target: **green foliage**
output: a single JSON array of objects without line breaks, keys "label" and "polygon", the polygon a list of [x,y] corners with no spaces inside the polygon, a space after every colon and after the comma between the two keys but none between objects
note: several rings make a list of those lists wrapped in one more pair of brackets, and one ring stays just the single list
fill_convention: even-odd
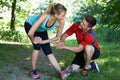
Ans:
[{"label": "green foliage", "polygon": [[98,25],[95,29],[97,34],[97,37],[98,41],[102,41],[111,42],[115,42],[119,43],[120,39],[119,35],[120,33],[120,29],[118,28],[113,27],[113,28],[108,27],[108,25],[107,25],[103,27],[99,26]]},{"label": "green foliage", "polygon": [[15,30],[11,30],[7,29],[9,30],[1,29],[0,30],[0,39],[4,41],[9,41],[22,42],[28,42],[27,36],[22,32]]},{"label": "green foliage", "polygon": [[98,34],[100,39],[103,40],[108,41],[112,41],[119,42],[120,38],[119,36],[120,32],[120,17],[117,16],[120,16],[120,8],[119,10],[120,5],[119,0],[100,0],[102,1],[98,0],[86,0],[87,2],[87,4],[83,3],[86,4],[80,8],[76,14],[76,15],[73,20],[74,21],[80,20],[79,21],[83,19],[85,15],[92,15],[96,17],[98,26],[97,25],[97,29],[96,31],[100,34]]},{"label": "green foliage", "polygon": [[[70,23],[73,21],[71,20],[76,21],[81,20],[85,17],[83,16],[90,14],[90,15],[94,15],[97,19],[98,26],[96,31],[98,31],[100,37],[98,38],[102,39],[101,38],[106,41],[114,41],[118,42],[120,39],[119,40],[120,20],[120,11],[119,6],[120,8],[120,4],[119,0],[85,0],[74,0],[70,1],[67,5],[67,2],[69,0],[64,1],[65,4],[66,2],[66,5],[65,5],[68,10],[69,13],[66,13],[70,16],[66,18],[66,22],[67,21]],[[17,1],[16,8],[15,16],[16,18],[15,24],[15,28],[19,27],[23,27],[25,19],[29,16],[33,15],[34,14],[40,14],[47,10],[49,2],[50,3],[55,3],[58,1],[56,0],[38,0],[34,1],[30,0],[15,0]],[[6,27],[7,25],[7,28],[10,27],[10,24],[11,8],[13,0],[0,0],[0,8],[1,6],[0,13],[1,13],[0,18],[0,27]],[[104,34],[101,34],[102,31]],[[104,35],[104,38],[102,38],[103,36]],[[9,29],[8,33],[10,31]],[[5,29],[4,31],[6,31]],[[1,33],[3,33],[2,31]],[[4,16],[5,15],[7,16]]]},{"label": "green foliage", "polygon": [[[35,14],[41,14],[42,13],[47,9],[48,5],[48,0],[44,1],[42,0],[38,1],[26,0],[16,0],[16,4],[15,17],[15,29],[18,27],[23,27],[24,22],[27,17],[32,15]],[[12,8],[11,10],[12,6],[12,4],[13,0],[9,0],[5,1],[7,0],[3,0],[1,1],[0,2],[1,4],[0,5],[1,9],[0,10],[1,15],[0,16],[2,19],[1,18],[2,21],[0,21],[0,23],[1,25],[1,22],[5,22],[4,23],[4,25],[8,27],[9,27],[11,26],[6,24],[10,24],[11,12]],[[7,16],[4,15],[8,14],[7,15]]]},{"label": "green foliage", "polygon": [[109,41],[113,41],[111,42],[115,41],[113,42],[119,42],[120,40],[120,34],[119,36],[120,32],[120,29],[114,27],[112,28],[108,28],[107,32],[108,30],[106,40]]}]

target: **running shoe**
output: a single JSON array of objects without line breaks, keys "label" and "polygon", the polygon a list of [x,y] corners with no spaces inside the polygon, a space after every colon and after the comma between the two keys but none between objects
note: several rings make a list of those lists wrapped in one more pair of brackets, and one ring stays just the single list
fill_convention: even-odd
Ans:
[{"label": "running shoe", "polygon": [[72,67],[70,66],[67,67],[67,68],[62,71],[60,77],[61,75],[62,80],[66,80],[66,78],[70,75],[72,71]]},{"label": "running shoe", "polygon": [[38,73],[37,74],[36,70],[32,70],[31,72],[30,70],[30,76],[34,79],[39,79],[40,77]]},{"label": "running shoe", "polygon": [[100,72],[100,70],[97,63],[94,61],[95,62],[91,62],[90,64],[92,68],[92,70],[97,70],[95,71]]}]

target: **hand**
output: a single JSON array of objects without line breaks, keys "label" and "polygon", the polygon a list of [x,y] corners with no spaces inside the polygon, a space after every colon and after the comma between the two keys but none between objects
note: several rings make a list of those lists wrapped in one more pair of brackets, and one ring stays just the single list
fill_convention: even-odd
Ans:
[{"label": "hand", "polygon": [[39,37],[34,37],[33,43],[36,44],[42,43],[42,39]]},{"label": "hand", "polygon": [[43,41],[41,37],[39,37],[39,43],[42,44],[43,44]]},{"label": "hand", "polygon": [[56,48],[61,49],[62,49],[62,48],[64,45],[64,43],[62,42],[55,42],[54,45]]}]

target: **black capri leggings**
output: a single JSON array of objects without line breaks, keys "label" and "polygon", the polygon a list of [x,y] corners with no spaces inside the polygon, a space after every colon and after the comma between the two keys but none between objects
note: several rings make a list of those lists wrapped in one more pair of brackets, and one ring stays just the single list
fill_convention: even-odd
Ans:
[{"label": "black capri leggings", "polygon": [[[50,54],[52,54],[52,49],[51,51],[50,43],[42,44],[36,44],[32,43],[35,50],[40,50],[42,47],[42,49],[46,56]],[[47,31],[43,31],[45,32],[36,32],[34,33],[34,37],[37,37],[35,36],[40,37],[41,37],[43,41],[44,40],[47,40],[48,38],[48,36]],[[31,25],[27,22],[26,21],[24,25],[26,33],[28,34],[29,31],[32,26],[33,25]]]}]

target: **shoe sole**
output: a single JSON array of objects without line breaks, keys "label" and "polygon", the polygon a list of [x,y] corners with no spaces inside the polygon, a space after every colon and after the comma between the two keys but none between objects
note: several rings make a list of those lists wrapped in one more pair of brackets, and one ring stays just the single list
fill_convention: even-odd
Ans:
[{"label": "shoe sole", "polygon": [[66,80],[68,77],[69,75],[70,77],[70,73],[67,73],[62,80]]},{"label": "shoe sole", "polygon": [[97,71],[100,72],[100,70],[97,63],[95,62],[94,61]]},{"label": "shoe sole", "polygon": [[34,79],[40,79],[40,76],[36,77],[33,77],[31,73],[29,73],[29,76]]}]

